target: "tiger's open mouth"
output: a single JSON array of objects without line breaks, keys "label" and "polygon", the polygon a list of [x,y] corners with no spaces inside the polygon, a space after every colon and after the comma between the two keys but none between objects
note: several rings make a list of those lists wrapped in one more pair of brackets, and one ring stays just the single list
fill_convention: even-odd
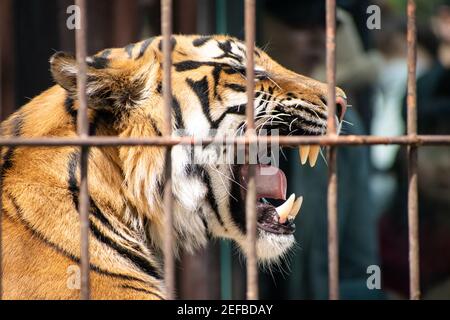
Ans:
[{"label": "tiger's open mouth", "polygon": [[[257,225],[259,229],[275,234],[293,234],[295,230],[294,220],[299,213],[302,205],[303,200],[302,196],[296,197],[295,193],[287,197],[287,179],[285,173],[279,168],[270,165],[256,164],[255,173],[256,189],[257,205],[256,203],[257,217]],[[317,161],[320,150],[320,146],[301,146],[299,149],[300,162],[305,165],[307,161],[311,167],[314,167]],[[239,183],[241,208],[244,209],[246,200],[247,188],[248,165],[240,165],[235,172]]]},{"label": "tiger's open mouth", "polygon": [[[302,198],[296,199],[294,207],[294,201],[295,195],[291,195],[286,201],[287,181],[286,176],[282,170],[273,166],[257,164],[255,170],[256,192],[257,202],[256,206],[257,214],[257,227],[270,233],[281,234],[290,234],[294,233],[295,229],[294,219],[300,209]],[[247,185],[248,165],[242,165],[239,169],[239,180],[241,187],[241,201],[245,202],[247,191]],[[283,200],[286,202],[277,207],[270,201]]]}]

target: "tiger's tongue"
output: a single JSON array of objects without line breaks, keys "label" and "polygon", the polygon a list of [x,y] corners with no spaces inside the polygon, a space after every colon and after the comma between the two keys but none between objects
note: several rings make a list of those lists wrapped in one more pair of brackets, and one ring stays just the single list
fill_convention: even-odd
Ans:
[{"label": "tiger's tongue", "polygon": [[[263,198],[280,199],[285,200],[286,198],[287,182],[286,177],[283,171],[276,167],[267,165],[262,165],[258,164],[260,165],[256,165],[255,179],[256,177],[256,190],[257,198]],[[247,181],[248,165],[242,165],[240,171],[242,183],[245,188],[247,187]]]}]

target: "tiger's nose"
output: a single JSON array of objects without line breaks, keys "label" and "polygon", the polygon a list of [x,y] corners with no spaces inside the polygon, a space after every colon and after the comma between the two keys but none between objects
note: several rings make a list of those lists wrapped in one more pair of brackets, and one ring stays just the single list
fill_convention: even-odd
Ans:
[{"label": "tiger's nose", "polygon": [[341,123],[342,119],[343,120],[347,107],[347,99],[342,96],[337,96],[336,99],[336,115]]},{"label": "tiger's nose", "polygon": [[[345,96],[341,95],[337,95],[336,98],[336,107],[335,114],[338,119],[341,122],[343,120],[347,107],[347,100]],[[327,106],[327,98],[323,97],[321,99],[324,105]]]}]

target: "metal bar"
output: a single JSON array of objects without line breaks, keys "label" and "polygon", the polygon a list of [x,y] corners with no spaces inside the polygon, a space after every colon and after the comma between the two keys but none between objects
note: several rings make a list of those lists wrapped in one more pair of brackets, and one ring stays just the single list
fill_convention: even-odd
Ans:
[{"label": "metal bar", "polygon": [[327,134],[332,136],[336,134],[336,102],[335,104],[336,96],[336,92],[335,88],[336,82],[336,0],[327,0],[326,3],[326,75],[328,87],[327,105],[328,109],[327,128]]},{"label": "metal bar", "polygon": [[[95,147],[116,146],[163,146],[186,145],[223,144],[225,143],[237,145],[237,144],[248,145],[251,141],[246,137],[241,137],[227,138],[225,141],[220,139],[209,137],[200,139],[186,136],[182,137],[175,136],[169,137],[123,138],[100,136],[91,136],[85,139],[71,138],[22,138],[18,137],[4,138],[0,138],[0,146],[20,146],[35,147],[48,146],[52,147],[73,146],[91,146]],[[265,143],[270,144],[273,140],[283,146],[316,145],[326,146],[349,145],[401,145],[428,146],[446,146],[450,145],[450,135],[431,135],[397,136],[388,137],[384,136],[350,135],[348,136],[278,136],[259,136],[255,138],[258,143]]]},{"label": "metal bar", "polygon": [[258,297],[258,275],[257,264],[256,241],[256,196],[255,165],[251,163],[250,159],[254,156],[254,144],[256,136],[254,128],[254,55],[255,31],[255,0],[245,0],[245,32],[246,54],[246,82],[247,98],[246,115],[247,125],[246,136],[251,142],[247,149],[247,155],[246,159],[249,160],[248,176],[247,179],[246,214],[247,252],[247,300],[256,300]]},{"label": "metal bar", "polygon": [[[172,148],[169,144],[166,149],[165,160],[165,177],[164,200],[165,227],[164,240],[164,276],[166,292],[166,298],[170,300],[174,299],[175,279],[175,265],[173,253],[174,246],[173,233],[173,210],[172,195],[171,168],[172,164],[171,159],[171,152]],[[171,53],[171,45],[170,41],[172,34],[172,0],[163,0],[161,3],[161,20],[163,59],[163,95],[165,114],[165,124],[163,131],[165,138],[169,138],[172,134],[172,94],[171,71],[172,64]]]},{"label": "metal bar", "polygon": [[[81,257],[80,261],[81,267],[81,299],[86,300],[90,299],[89,256],[89,212],[88,175],[88,161],[89,151],[88,146],[81,146],[80,167],[80,189],[79,200],[80,222],[80,235]],[[80,28],[76,30],[76,56],[78,68],[77,81],[78,108],[77,117],[77,130],[78,134],[81,139],[87,138],[89,134],[89,125],[87,105],[86,86],[87,77],[86,72],[87,68],[86,63],[87,50],[86,35],[87,23],[86,15],[87,13],[85,0],[76,0],[75,3],[79,8],[81,13],[80,20]]]},{"label": "metal bar", "polygon": [[[220,272],[221,300],[231,300],[233,295],[232,294],[233,287],[232,278],[232,246],[229,240],[222,239],[220,242]],[[226,34],[228,30],[227,19],[227,4],[226,0],[216,0],[216,6],[215,10],[216,16],[216,32],[219,34]]]},{"label": "metal bar", "polygon": [[[407,149],[408,156],[408,230],[409,252],[410,290],[410,300],[418,300],[420,297],[420,278],[419,261],[418,204],[418,193],[417,170],[418,165],[417,152],[417,147],[413,145],[409,145]],[[408,66],[407,99],[407,131],[408,135],[413,137],[417,135],[417,107],[416,84],[416,59],[417,55],[416,34],[416,5],[414,0],[408,0],[407,7],[407,59]]]},{"label": "metal bar", "polygon": [[[337,193],[337,166],[336,162],[337,158],[337,148],[331,145],[328,149],[328,164],[329,172],[327,200],[328,224],[328,261],[329,283],[329,299],[334,300],[339,299],[339,255],[338,248],[339,244],[338,233]],[[335,104],[336,96],[335,88],[336,78],[336,0],[326,0],[326,63],[328,90],[327,104],[328,106],[327,135],[331,137],[336,136],[336,102]]]}]

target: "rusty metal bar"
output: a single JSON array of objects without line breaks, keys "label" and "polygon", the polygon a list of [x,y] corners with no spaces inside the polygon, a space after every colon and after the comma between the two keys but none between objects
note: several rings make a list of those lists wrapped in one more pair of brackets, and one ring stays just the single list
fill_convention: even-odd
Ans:
[{"label": "rusty metal bar", "polygon": [[[172,193],[171,168],[172,170],[171,152],[172,148],[169,144],[166,149],[165,158],[165,169],[164,206],[165,222],[164,245],[164,276],[166,292],[166,298],[170,300],[174,299],[175,279],[175,269],[174,254],[173,250],[174,246],[173,233],[173,212]],[[172,21],[172,0],[163,0],[161,3],[161,20],[163,60],[163,86],[162,84],[165,115],[165,125],[163,130],[164,137],[169,138],[172,134],[172,127],[171,123],[172,113],[172,94],[171,71],[172,64],[171,51]]]},{"label": "rusty metal bar", "polygon": [[[220,144],[227,143],[236,145],[239,144],[249,144],[250,140],[246,137],[227,138],[225,141],[211,137],[199,139],[187,136],[133,138],[124,138],[101,136],[91,136],[85,139],[71,138],[22,138],[18,137],[4,138],[0,138],[0,146],[20,146],[35,147],[48,146],[52,147],[73,146],[93,146],[97,147],[112,146],[161,146],[188,145]],[[450,135],[432,135],[398,136],[387,137],[385,136],[350,135],[348,136],[278,136],[259,136],[255,138],[258,143],[266,143],[270,144],[274,140],[283,146],[316,145],[326,146],[349,145],[405,145],[426,146],[446,146],[450,145]]]},{"label": "rusty metal bar", "polygon": [[[89,151],[88,146],[81,146],[80,165],[80,188],[79,201],[80,223],[80,235],[81,257],[80,261],[81,267],[81,299],[86,300],[90,299],[89,254],[89,212],[88,175],[88,163]],[[87,68],[86,63],[87,50],[86,31],[87,27],[86,10],[86,0],[76,0],[75,3],[79,8],[81,13],[80,18],[80,28],[76,30],[76,56],[78,68],[77,81],[78,108],[77,117],[77,130],[78,134],[81,139],[87,138],[89,134],[89,125],[87,105],[86,86],[87,77],[86,72]]]},{"label": "rusty metal bar", "polygon": [[[420,281],[419,258],[419,238],[418,227],[419,223],[418,212],[418,191],[417,172],[418,162],[417,155],[418,151],[416,146],[410,144],[407,149],[408,159],[408,230],[409,252],[410,290],[410,300],[418,300],[420,297]],[[408,71],[407,94],[407,134],[413,137],[417,135],[417,110],[416,75],[417,40],[416,29],[416,5],[414,0],[408,0],[407,7],[407,57]]]},{"label": "rusty metal bar", "polygon": [[[328,223],[328,261],[329,283],[329,299],[334,300],[339,299],[339,257],[338,248],[339,244],[338,233],[337,193],[337,166],[336,162],[337,158],[337,148],[331,145],[328,149],[328,164],[329,172],[327,201]],[[336,92],[335,88],[336,78],[336,0],[326,0],[326,63],[328,90],[327,104],[328,104],[327,134],[330,138],[336,136]]]},{"label": "rusty metal bar", "polygon": [[255,24],[255,0],[245,0],[245,32],[246,54],[246,87],[247,95],[246,118],[246,135],[251,142],[247,149],[247,158],[249,161],[248,175],[247,179],[246,212],[247,253],[247,300],[258,300],[258,276],[257,263],[256,240],[257,235],[256,216],[256,195],[255,166],[251,160],[255,151],[254,145],[256,140],[254,121],[254,68]]}]

